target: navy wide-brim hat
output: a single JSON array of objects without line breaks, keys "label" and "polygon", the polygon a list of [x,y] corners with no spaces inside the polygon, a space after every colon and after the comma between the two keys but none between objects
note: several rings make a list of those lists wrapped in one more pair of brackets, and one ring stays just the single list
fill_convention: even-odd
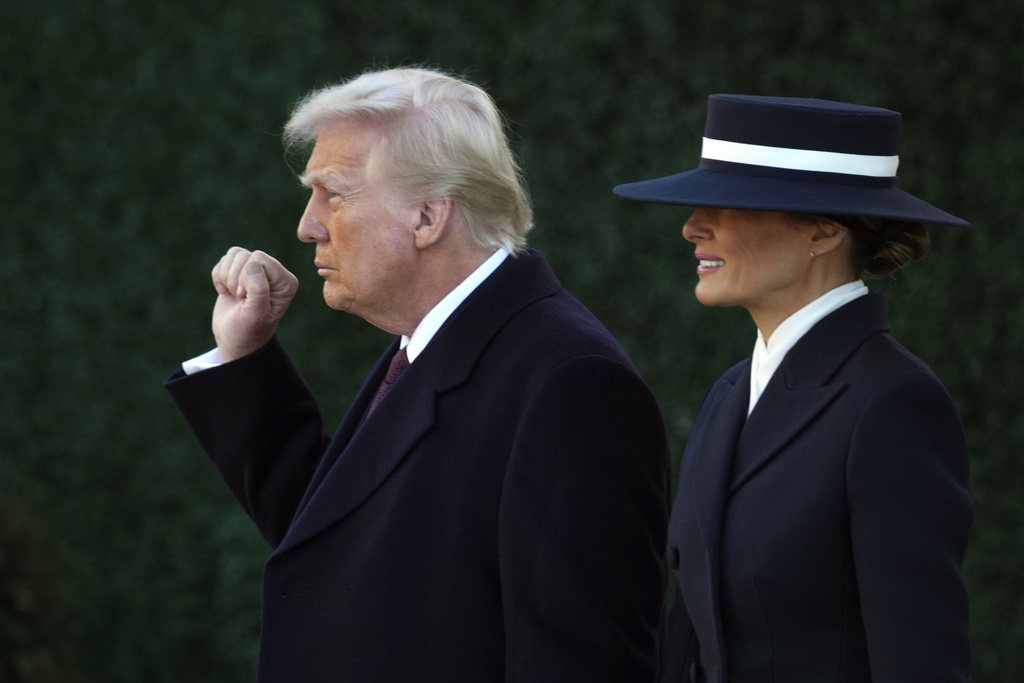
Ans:
[{"label": "navy wide-brim hat", "polygon": [[731,95],[710,95],[700,167],[670,176],[619,185],[612,190],[619,196],[643,202],[691,206],[870,217],[965,227],[970,224],[897,188],[898,144],[901,121],[900,113],[878,108],[814,99]]}]

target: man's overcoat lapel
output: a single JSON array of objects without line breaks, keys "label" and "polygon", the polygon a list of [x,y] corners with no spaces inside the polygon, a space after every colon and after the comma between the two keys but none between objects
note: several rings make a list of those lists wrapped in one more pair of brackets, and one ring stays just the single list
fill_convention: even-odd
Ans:
[{"label": "man's overcoat lapel", "polygon": [[488,342],[513,315],[536,300],[557,293],[561,286],[542,257],[531,250],[522,256],[508,258],[453,314],[368,419],[362,417],[400,343],[397,338],[376,363],[327,449],[288,533],[276,553],[280,553],[305,541],[346,516],[381,486],[434,424],[438,397],[466,381]]}]

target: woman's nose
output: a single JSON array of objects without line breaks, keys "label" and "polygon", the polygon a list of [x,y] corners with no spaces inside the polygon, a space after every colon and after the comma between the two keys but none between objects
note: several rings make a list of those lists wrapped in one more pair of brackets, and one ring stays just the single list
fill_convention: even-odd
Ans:
[{"label": "woman's nose", "polygon": [[693,242],[708,237],[709,233],[707,226],[709,218],[709,212],[706,208],[698,207],[683,226],[682,235],[686,240]]}]

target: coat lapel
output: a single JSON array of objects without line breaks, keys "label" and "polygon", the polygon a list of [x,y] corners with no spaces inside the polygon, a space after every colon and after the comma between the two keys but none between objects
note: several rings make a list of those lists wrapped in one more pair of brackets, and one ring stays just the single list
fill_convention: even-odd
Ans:
[{"label": "coat lapel", "polygon": [[532,302],[560,291],[561,286],[540,254],[530,249],[525,255],[509,258],[463,302],[389,392],[370,418],[364,420],[363,415],[398,347],[397,339],[380,358],[364,384],[327,449],[289,531],[277,552],[282,552],[307,540],[348,515],[379,488],[433,426],[438,396],[466,381],[488,342],[513,315]]},{"label": "coat lapel", "polygon": [[695,452],[685,454],[692,471],[689,494],[694,502],[698,524],[704,542],[713,558],[717,560],[718,544],[724,503],[732,460],[738,437],[745,423],[750,391],[750,362],[746,361],[738,366],[735,383],[724,381],[720,383],[702,411],[712,416],[712,421],[699,437]]},{"label": "coat lapel", "polygon": [[[300,544],[347,515],[376,490],[409,453],[413,445],[433,426],[436,398],[436,364],[420,363],[421,358],[411,365],[369,418],[361,420],[369,399],[354,403],[328,452],[332,457],[326,457],[318,472],[321,476],[307,494],[308,502],[296,517],[280,549]],[[347,443],[340,440],[346,431],[352,434]],[[352,428],[349,418],[354,418],[357,424]],[[389,363],[391,354],[385,354]],[[371,395],[377,391],[373,385]]]},{"label": "coat lapel", "polygon": [[869,336],[889,329],[883,296],[875,292],[855,300],[835,311],[821,320],[789,351],[765,389],[742,431],[737,447],[729,491],[729,495],[733,494],[782,451],[791,440],[834,401],[847,388],[845,383],[831,381],[841,366]]},{"label": "coat lapel", "polygon": [[846,387],[846,383],[806,388],[792,388],[786,385],[784,376],[777,373],[759,400],[742,432],[737,446],[729,490],[730,496],[780,452],[787,443],[831,403]]}]

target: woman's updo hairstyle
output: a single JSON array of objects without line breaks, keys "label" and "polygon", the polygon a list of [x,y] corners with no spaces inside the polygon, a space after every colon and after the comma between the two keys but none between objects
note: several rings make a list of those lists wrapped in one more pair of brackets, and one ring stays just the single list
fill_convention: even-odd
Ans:
[{"label": "woman's updo hairstyle", "polygon": [[919,260],[929,252],[930,240],[926,226],[921,223],[860,216],[816,216],[798,213],[797,219],[808,222],[825,220],[836,224],[847,230],[851,238],[851,265],[857,278],[866,275],[880,277],[892,275],[909,263]]},{"label": "woman's updo hairstyle", "polygon": [[929,252],[930,240],[927,228],[921,223],[857,216],[830,217],[840,225],[847,229],[852,238],[851,260],[855,271],[859,276],[863,274],[879,277],[891,275],[909,263],[919,260]]}]

